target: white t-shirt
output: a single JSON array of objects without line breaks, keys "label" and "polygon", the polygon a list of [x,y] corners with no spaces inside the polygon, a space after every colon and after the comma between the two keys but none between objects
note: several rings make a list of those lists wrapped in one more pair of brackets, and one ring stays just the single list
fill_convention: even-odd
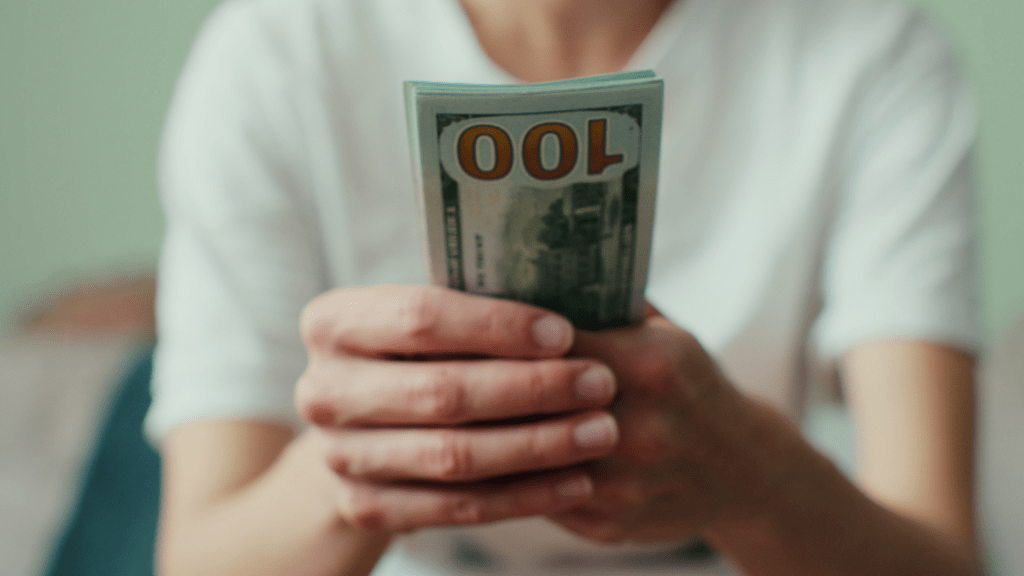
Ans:
[{"label": "white t-shirt", "polygon": [[[738,387],[799,420],[812,373],[855,344],[881,338],[927,340],[972,349],[978,340],[974,294],[971,153],[975,128],[973,105],[946,41],[920,13],[894,0],[679,0],[669,8],[626,68],[653,68],[665,81],[664,125],[648,297],[666,315],[696,335]],[[155,443],[171,428],[196,419],[261,419],[300,425],[292,404],[293,386],[307,359],[297,331],[300,310],[315,294],[348,284],[424,283],[426,276],[405,123],[402,80],[498,83],[515,81],[485,56],[457,0],[231,0],[214,11],[196,41],[175,91],[160,152],[160,184],[167,221],[158,303],[160,331],[147,433]],[[409,555],[451,568],[452,542],[469,539],[504,568],[539,575],[548,561],[577,545],[538,519],[478,529],[428,531],[408,540]],[[551,549],[516,538],[558,539]]]}]

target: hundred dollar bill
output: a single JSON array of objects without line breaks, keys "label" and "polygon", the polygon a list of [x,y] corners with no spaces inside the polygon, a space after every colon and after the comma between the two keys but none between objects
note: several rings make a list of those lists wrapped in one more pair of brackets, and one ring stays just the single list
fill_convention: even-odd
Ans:
[{"label": "hundred dollar bill", "polygon": [[411,148],[419,187],[431,278],[434,283],[465,291],[524,301],[560,312],[582,329],[597,329],[637,322],[643,313],[659,156],[663,85],[650,70],[539,84],[504,86],[406,82],[405,90]]}]

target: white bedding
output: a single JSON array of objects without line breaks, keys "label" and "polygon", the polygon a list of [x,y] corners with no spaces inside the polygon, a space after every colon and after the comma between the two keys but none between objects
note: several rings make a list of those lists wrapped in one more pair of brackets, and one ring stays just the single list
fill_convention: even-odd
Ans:
[{"label": "white bedding", "polygon": [[980,406],[983,417],[979,427],[980,444],[978,461],[980,508],[984,539],[995,576],[1024,576],[1024,318],[1021,318],[992,351],[981,372]]},{"label": "white bedding", "polygon": [[37,576],[43,570],[55,538],[63,526],[104,416],[115,384],[142,344],[130,337],[89,337],[67,338],[17,335],[0,338],[0,576]]}]

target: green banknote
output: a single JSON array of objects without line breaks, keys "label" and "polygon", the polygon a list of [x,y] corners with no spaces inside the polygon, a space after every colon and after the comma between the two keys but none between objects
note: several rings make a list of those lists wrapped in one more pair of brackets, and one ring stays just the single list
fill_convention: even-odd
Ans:
[{"label": "green banknote", "polygon": [[582,329],[597,329],[629,324],[641,318],[650,249],[660,140],[662,84],[650,70],[543,84],[504,86],[407,82],[406,97],[412,153],[422,194],[420,199],[432,282],[461,290],[527,302],[561,312]]}]

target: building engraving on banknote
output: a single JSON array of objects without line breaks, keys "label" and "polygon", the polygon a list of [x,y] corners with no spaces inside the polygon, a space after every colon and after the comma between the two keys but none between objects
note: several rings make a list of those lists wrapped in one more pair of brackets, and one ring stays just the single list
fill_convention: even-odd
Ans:
[{"label": "building engraving on banknote", "polygon": [[[577,137],[564,129],[547,133],[556,137],[547,150],[539,149],[533,173],[524,157],[524,171],[538,181],[535,185],[509,178],[512,161],[503,161],[493,131],[479,131],[481,125],[501,130],[510,123],[501,115],[436,114],[439,149],[444,149],[446,130],[458,132],[448,139],[460,142],[468,131],[477,129],[479,139],[492,139],[488,142],[475,142],[470,166],[461,158],[455,171],[466,179],[474,170],[485,177],[475,179],[503,188],[504,204],[489,232],[501,242],[487,243],[482,232],[474,232],[470,248],[464,235],[459,181],[447,172],[443,155],[439,163],[444,214],[448,281],[450,287],[511,298],[559,311],[581,328],[595,329],[629,323],[635,248],[639,167],[635,165],[640,152],[638,138],[632,150],[607,150],[606,133],[611,114],[629,118],[636,134],[642,130],[642,106],[635,105],[553,112],[542,116],[547,119],[572,114],[585,116],[585,150],[581,150]],[[586,154],[586,173],[592,177],[606,177],[610,166],[630,161],[634,165],[607,179],[561,182],[576,165],[575,152]],[[534,115],[519,114],[520,120],[530,120]],[[487,177],[499,169],[503,174],[497,178]],[[487,280],[492,273],[497,286]],[[550,121],[535,126],[546,127]]]},{"label": "building engraving on banknote", "polygon": [[563,313],[579,328],[598,329],[638,322],[642,311],[650,247],[660,139],[662,85],[650,70],[540,85],[501,86],[408,82],[406,90],[412,152],[422,196],[427,254],[432,281],[456,289],[531,303]]}]

